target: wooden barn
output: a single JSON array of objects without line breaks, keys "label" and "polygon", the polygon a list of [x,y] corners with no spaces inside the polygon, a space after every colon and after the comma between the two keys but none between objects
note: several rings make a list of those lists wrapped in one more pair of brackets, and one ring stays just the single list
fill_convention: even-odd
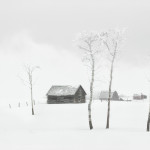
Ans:
[{"label": "wooden barn", "polygon": [[133,100],[140,100],[147,99],[147,96],[141,93],[142,94],[134,94],[133,96]]},{"label": "wooden barn", "polygon": [[[102,100],[108,100],[109,96],[109,92],[107,91],[101,91],[99,99]],[[113,100],[118,101],[120,100],[119,97],[119,96],[117,92],[118,91],[114,91],[112,92],[111,93],[111,99],[109,100]]]},{"label": "wooden barn", "polygon": [[73,86],[59,86],[55,85],[57,86],[52,86],[49,90],[47,94],[47,104],[53,104],[68,103],[85,103],[86,101],[86,93],[84,89],[83,89],[81,85],[75,87]]}]

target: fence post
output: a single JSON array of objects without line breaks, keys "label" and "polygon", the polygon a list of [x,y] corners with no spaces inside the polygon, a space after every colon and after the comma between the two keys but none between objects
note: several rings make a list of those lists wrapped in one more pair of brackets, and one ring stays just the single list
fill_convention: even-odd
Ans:
[{"label": "fence post", "polygon": [[9,103],[9,107],[11,110],[11,105]]}]

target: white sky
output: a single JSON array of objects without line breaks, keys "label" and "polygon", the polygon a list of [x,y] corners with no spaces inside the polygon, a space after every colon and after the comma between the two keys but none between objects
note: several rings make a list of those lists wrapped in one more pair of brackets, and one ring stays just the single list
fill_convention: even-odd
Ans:
[{"label": "white sky", "polygon": [[[22,72],[22,65],[28,63],[41,66],[41,70],[35,73],[38,77],[36,86],[35,87],[35,97],[44,97],[47,91],[52,84],[82,84],[88,94],[88,79],[86,69],[82,63],[82,52],[72,44],[77,33],[86,30],[92,30],[99,31],[111,28],[120,28],[127,27],[126,40],[116,62],[113,86],[113,90],[118,90],[120,94],[131,94],[138,92],[148,93],[148,82],[147,82],[150,58],[148,55],[150,54],[150,46],[149,42],[150,36],[150,4],[149,0],[91,0],[93,1],[85,0],[50,0],[28,0],[24,1],[20,0],[6,0],[4,1],[0,1],[0,68],[1,72],[0,77],[0,88],[1,92],[0,96],[0,100],[5,99],[22,99],[28,97],[28,90],[20,81],[18,77]],[[97,82],[95,88],[97,90],[107,90],[108,86],[106,81],[108,74],[105,74],[103,70],[100,75],[101,82]]]}]

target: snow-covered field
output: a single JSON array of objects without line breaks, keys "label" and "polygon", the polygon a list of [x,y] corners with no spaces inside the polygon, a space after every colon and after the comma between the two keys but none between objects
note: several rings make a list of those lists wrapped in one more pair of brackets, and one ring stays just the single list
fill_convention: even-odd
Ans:
[{"label": "snow-covered field", "polygon": [[150,150],[150,133],[146,132],[146,125],[148,110],[148,102],[111,102],[111,112],[110,129],[105,130],[106,119],[107,102],[94,101],[92,105],[92,114],[94,129],[90,131],[88,125],[87,108],[87,104],[37,104],[35,107],[35,111],[36,115],[34,116],[31,115],[31,108],[26,106],[20,108],[14,107],[10,109],[6,107],[0,107],[0,149],[5,150],[135,150]]}]

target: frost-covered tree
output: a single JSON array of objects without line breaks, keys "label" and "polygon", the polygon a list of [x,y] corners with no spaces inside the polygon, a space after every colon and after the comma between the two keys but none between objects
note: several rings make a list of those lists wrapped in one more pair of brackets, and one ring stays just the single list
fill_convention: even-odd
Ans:
[{"label": "frost-covered tree", "polygon": [[[148,115],[147,118],[148,116],[147,121],[146,131],[149,132],[150,130],[150,93],[148,97],[149,98],[149,102],[148,105],[149,103],[148,110]],[[148,85],[150,85],[150,80],[149,76],[150,72],[149,71],[145,74],[147,74],[146,77],[147,75],[146,79],[147,77]],[[148,60],[150,56],[150,55],[148,55]],[[150,88],[150,87],[149,86],[149,88]]]},{"label": "frost-covered tree", "polygon": [[34,115],[34,106],[33,91],[33,84],[34,86],[33,78],[33,74],[35,70],[41,68],[39,66],[35,66],[25,65],[24,68],[26,76],[27,77],[23,77],[28,79],[24,79],[20,78],[27,87],[29,87],[30,91],[31,102],[32,110],[32,115]]},{"label": "frost-covered tree", "polygon": [[[149,130],[150,126],[150,99],[149,101],[149,110],[148,114],[147,127],[147,131],[149,131],[150,129]],[[150,97],[149,96],[149,98],[150,98]]]},{"label": "frost-covered tree", "polygon": [[77,44],[78,48],[83,50],[84,52],[84,54],[83,59],[86,64],[86,65],[89,69],[90,73],[90,98],[88,106],[88,112],[89,124],[89,128],[92,129],[93,129],[92,119],[91,114],[91,106],[93,98],[93,89],[95,74],[96,58],[100,50],[99,46],[100,42],[98,41],[100,41],[99,34],[95,32],[83,32],[79,34],[77,38]]},{"label": "frost-covered tree", "polygon": [[111,95],[112,87],[113,75],[114,65],[115,59],[119,50],[120,50],[120,46],[122,45],[122,42],[124,38],[123,39],[124,35],[124,29],[122,30],[115,29],[113,30],[109,30],[106,32],[102,33],[103,37],[103,43],[107,50],[108,50],[110,58],[110,64],[111,64],[110,68],[110,72],[109,87],[109,94],[108,103],[107,118],[106,128],[109,128],[110,114],[110,103]]}]

